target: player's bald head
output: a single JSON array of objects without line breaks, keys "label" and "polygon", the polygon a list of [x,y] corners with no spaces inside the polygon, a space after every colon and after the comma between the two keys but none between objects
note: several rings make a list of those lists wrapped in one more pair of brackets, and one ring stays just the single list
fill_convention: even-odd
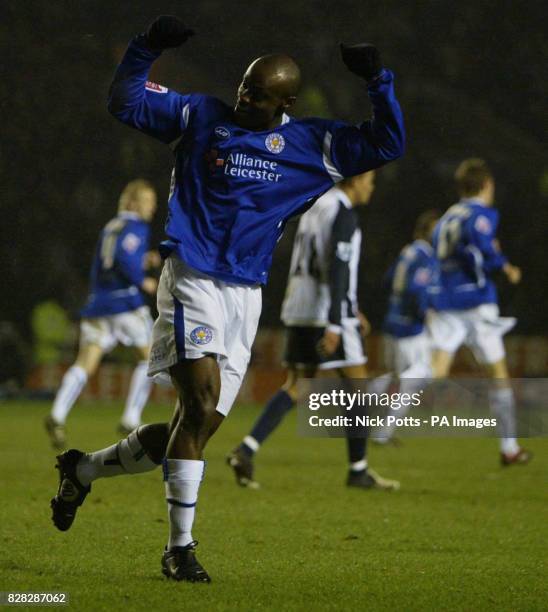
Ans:
[{"label": "player's bald head", "polygon": [[269,129],[279,124],[282,116],[295,102],[301,80],[299,67],[290,56],[283,54],[273,54],[260,57],[253,61],[244,74],[238,90],[236,104],[234,108],[234,119],[237,124],[247,129],[256,130]]},{"label": "player's bald head", "polygon": [[294,59],[288,55],[282,54],[270,54],[258,58],[252,62],[246,71],[245,75],[249,76],[270,90],[276,91],[277,94],[284,97],[296,97],[300,87],[301,79],[300,70]]}]

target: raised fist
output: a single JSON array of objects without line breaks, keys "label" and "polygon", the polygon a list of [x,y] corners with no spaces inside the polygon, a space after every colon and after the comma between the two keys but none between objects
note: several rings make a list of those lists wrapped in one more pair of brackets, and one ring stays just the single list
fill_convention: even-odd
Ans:
[{"label": "raised fist", "polygon": [[350,71],[368,81],[373,79],[380,74],[383,68],[380,57],[379,51],[373,45],[366,43],[351,45],[346,45],[341,42],[340,47],[342,59],[345,64]]},{"label": "raised fist", "polygon": [[150,24],[145,33],[145,38],[149,47],[156,50],[160,50],[177,47],[186,42],[190,37],[194,35],[194,31],[186,26],[179,18],[169,15],[162,15]]}]

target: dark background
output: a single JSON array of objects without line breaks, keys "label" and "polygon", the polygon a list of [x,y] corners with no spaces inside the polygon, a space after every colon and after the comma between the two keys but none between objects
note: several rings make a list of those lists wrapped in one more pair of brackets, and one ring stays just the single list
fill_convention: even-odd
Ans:
[{"label": "dark background", "polygon": [[[545,141],[548,49],[543,29],[544,3],[515,1],[411,2],[340,0],[336,2],[146,1],[117,2],[84,0],[77,2],[3,2],[0,29],[2,67],[1,230],[2,294],[0,320],[13,322],[28,336],[30,311],[40,300],[55,299],[75,317],[85,298],[89,266],[99,230],[115,214],[118,196],[126,182],[138,176],[151,180],[159,192],[160,209],[154,224],[154,242],[160,242],[171,168],[170,149],[116,122],[105,110],[109,81],[129,39],[160,13],[177,14],[198,32],[183,49],[165,53],[152,70],[152,79],[180,91],[203,91],[232,102],[242,72],[252,59],[264,53],[280,51],[291,53],[303,68],[305,87],[294,115],[318,114],[357,122],[368,117],[370,109],[363,83],[347,71],[338,56],[338,42],[372,41],[380,47],[385,64],[395,72],[397,93],[404,111],[408,135],[406,157],[378,172],[377,190],[368,211],[364,211],[365,242],[360,291],[362,307],[378,328],[385,303],[381,277],[410,237],[416,214],[429,207],[444,209],[456,200],[451,175],[463,157],[480,156],[488,160],[497,177],[497,204],[501,211],[500,241],[512,261],[524,269],[524,280],[518,288],[501,283],[502,312],[519,317],[518,333],[541,334],[548,331],[548,290],[546,261],[548,173]],[[276,325],[285,284],[295,223],[291,223],[277,250],[270,282],[264,294],[263,325]]]}]

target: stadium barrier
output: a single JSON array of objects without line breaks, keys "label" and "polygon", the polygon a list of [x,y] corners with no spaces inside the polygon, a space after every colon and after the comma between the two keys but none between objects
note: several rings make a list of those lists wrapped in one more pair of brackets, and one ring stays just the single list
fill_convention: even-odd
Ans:
[{"label": "stadium barrier", "polygon": [[[239,401],[243,403],[264,402],[275,392],[284,381],[284,370],[281,365],[284,347],[284,333],[278,329],[264,329],[259,331],[254,347],[250,366],[239,395]],[[516,378],[541,377],[548,377],[548,338],[536,336],[509,336],[506,340],[508,359],[511,375]],[[98,372],[89,382],[82,395],[82,399],[119,400],[125,397],[132,372],[132,365],[128,363],[117,363],[106,360],[100,367]],[[27,381],[27,388],[34,390],[43,389],[56,390],[59,385],[64,372],[70,364],[42,365],[34,368]],[[384,338],[380,335],[372,335],[367,339],[368,365],[371,375],[377,375],[387,370],[384,355]],[[470,352],[464,348],[457,356],[452,375],[470,378],[481,374]],[[174,390],[155,385],[152,395],[152,401],[159,403],[172,403],[174,399]]]}]

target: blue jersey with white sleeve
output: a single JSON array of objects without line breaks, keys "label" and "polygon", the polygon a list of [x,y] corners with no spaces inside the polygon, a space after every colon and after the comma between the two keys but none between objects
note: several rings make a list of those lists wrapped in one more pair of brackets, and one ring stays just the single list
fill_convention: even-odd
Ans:
[{"label": "blue jersey with white sleeve", "polygon": [[436,254],[440,261],[441,270],[440,279],[441,291],[437,306],[437,310],[462,310],[476,307],[482,304],[497,302],[497,293],[495,284],[492,278],[493,273],[501,269],[507,261],[506,257],[502,254],[496,240],[496,234],[499,218],[498,210],[483,204],[480,200],[463,199],[448,209],[436,226],[433,242]]},{"label": "blue jersey with white sleeve", "polygon": [[108,223],[102,230],[96,249],[90,277],[90,293],[86,304],[81,311],[81,316],[85,318],[96,318],[134,310],[144,305],[145,301],[140,288],[145,277],[143,265],[144,257],[149,247],[149,225],[136,214],[124,211]]},{"label": "blue jersey with white sleeve", "polygon": [[384,322],[384,330],[389,334],[399,338],[412,336],[422,333],[424,329],[424,322],[427,309],[432,308],[439,292],[438,282],[439,272],[438,263],[432,247],[428,242],[419,239],[408,245],[402,250],[396,262],[388,274],[390,289],[389,307]]},{"label": "blue jersey with white sleeve", "polygon": [[319,196],[344,177],[355,175],[380,166],[403,155],[404,133],[402,114],[394,93],[392,72],[386,70],[367,88],[374,110],[374,118],[358,126],[321,119],[294,119],[284,115],[281,124],[273,129],[255,132],[240,127],[233,122],[233,109],[216,98],[200,94],[183,95],[146,81],[152,62],[161,54],[148,48],[141,37],[135,37],[115,74],[110,93],[109,110],[119,120],[171,146],[175,157],[166,227],[167,240],[161,250],[163,256],[173,253],[191,267],[213,277],[229,282],[253,285],[266,282],[271,264],[273,250],[289,218],[307,210]]}]

